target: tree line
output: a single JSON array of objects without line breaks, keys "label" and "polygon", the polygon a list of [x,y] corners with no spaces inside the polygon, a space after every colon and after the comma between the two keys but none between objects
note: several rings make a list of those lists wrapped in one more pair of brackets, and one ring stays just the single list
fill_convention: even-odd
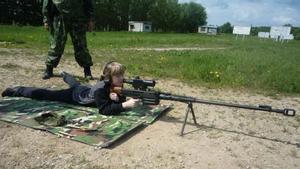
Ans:
[{"label": "tree line", "polygon": [[42,5],[42,0],[1,0],[0,3],[0,23],[3,24],[8,24],[29,25],[41,25],[42,23],[42,11],[41,13]]},{"label": "tree line", "polygon": [[[120,31],[128,29],[128,21],[148,21],[152,22],[153,31],[170,32],[196,32],[199,25],[205,25],[206,23],[207,15],[204,7],[200,4],[194,2],[184,3],[178,3],[178,0],[94,0],[95,11],[95,15],[94,17],[96,30],[107,31]],[[42,24],[42,12],[41,12],[43,0],[0,0],[0,23],[3,24],[32,25],[37,26]]]}]

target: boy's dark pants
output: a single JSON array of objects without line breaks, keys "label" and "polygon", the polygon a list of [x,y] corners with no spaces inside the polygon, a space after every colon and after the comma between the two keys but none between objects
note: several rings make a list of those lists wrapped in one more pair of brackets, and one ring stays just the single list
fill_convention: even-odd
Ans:
[{"label": "boy's dark pants", "polygon": [[52,90],[40,88],[30,87],[19,87],[19,89],[15,92],[14,96],[19,96],[41,100],[58,101],[68,103],[73,103],[74,105],[74,102],[72,98],[73,88],[58,90]]},{"label": "boy's dark pants", "polygon": [[30,87],[26,87],[20,86],[22,87],[17,87],[16,92],[15,90],[14,96],[19,96],[41,100],[58,101],[68,103],[75,104],[75,101],[73,99],[73,91],[76,86],[80,85],[80,83],[71,75],[65,72],[63,72],[63,80],[71,87],[68,89],[56,90],[52,90],[41,88]]}]

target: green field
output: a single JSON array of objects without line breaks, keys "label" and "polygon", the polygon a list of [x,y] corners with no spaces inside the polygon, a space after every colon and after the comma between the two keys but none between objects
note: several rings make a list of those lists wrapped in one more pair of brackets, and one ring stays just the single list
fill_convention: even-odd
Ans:
[{"label": "green field", "polygon": [[[103,63],[110,60],[115,60],[125,64],[131,75],[147,76],[160,79],[165,78],[178,79],[190,84],[194,85],[217,88],[229,88],[244,89],[271,94],[300,94],[300,41],[291,41],[287,43],[281,43],[270,40],[261,40],[256,37],[248,37],[244,40],[240,39],[236,40],[233,35],[225,35],[211,36],[196,34],[154,33],[105,32],[95,32],[93,33],[88,33],[88,44],[95,63],[99,62]],[[41,27],[30,27],[0,26],[0,48],[28,48],[36,51],[41,54],[46,54],[48,46],[48,33]],[[151,48],[149,47],[162,48],[174,47],[221,48],[226,48],[221,50],[185,51],[147,51],[125,50],[125,48]],[[72,46],[69,38],[67,45],[65,54],[67,58],[73,59],[73,55]]]}]

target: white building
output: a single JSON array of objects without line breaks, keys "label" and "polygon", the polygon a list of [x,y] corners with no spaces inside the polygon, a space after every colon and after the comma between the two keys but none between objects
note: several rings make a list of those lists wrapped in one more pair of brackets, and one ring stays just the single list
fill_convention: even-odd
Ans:
[{"label": "white building", "polygon": [[198,33],[203,33],[211,35],[216,35],[217,33],[217,26],[208,25],[210,26],[205,25],[207,26],[199,26],[198,29]]},{"label": "white building", "polygon": [[270,33],[268,32],[258,32],[258,37],[261,38],[270,38]]},{"label": "white building", "polygon": [[151,32],[152,30],[152,24],[151,22],[143,21],[129,21],[128,23],[129,27],[128,25],[128,31],[135,32]]}]

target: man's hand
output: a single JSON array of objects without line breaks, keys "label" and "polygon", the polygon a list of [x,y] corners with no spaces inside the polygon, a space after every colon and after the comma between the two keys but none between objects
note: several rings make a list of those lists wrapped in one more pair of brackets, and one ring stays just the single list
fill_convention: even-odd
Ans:
[{"label": "man's hand", "polygon": [[49,30],[49,26],[47,22],[44,23],[44,27],[48,32]]},{"label": "man's hand", "polygon": [[93,31],[94,27],[94,23],[92,19],[90,19],[88,23],[88,31],[91,32]]}]

